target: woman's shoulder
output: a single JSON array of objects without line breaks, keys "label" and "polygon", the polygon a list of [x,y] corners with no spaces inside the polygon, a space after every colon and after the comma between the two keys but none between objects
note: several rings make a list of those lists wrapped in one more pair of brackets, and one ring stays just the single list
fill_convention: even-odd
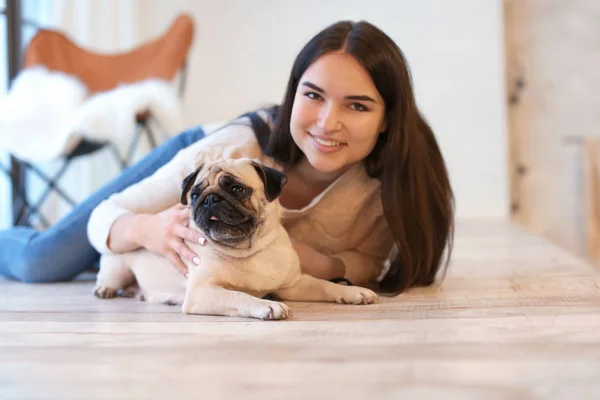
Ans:
[{"label": "woman's shoulder", "polygon": [[248,145],[258,145],[256,130],[257,121],[261,121],[267,129],[271,129],[271,122],[269,116],[265,110],[260,110],[251,113],[247,113],[233,120],[225,122],[224,121],[207,123],[202,125],[205,136],[203,140],[206,146],[213,145],[222,144],[234,146],[239,145],[243,146]]},{"label": "woman's shoulder", "polygon": [[[193,144],[187,150],[191,157],[187,160],[192,164],[188,166],[193,168],[202,162],[227,158],[251,158],[256,159],[266,164],[272,164],[271,158],[265,155],[262,151],[252,125],[248,117],[244,116],[228,122],[214,122],[201,125],[205,136],[200,140]],[[262,119],[265,114],[257,113]]]}]

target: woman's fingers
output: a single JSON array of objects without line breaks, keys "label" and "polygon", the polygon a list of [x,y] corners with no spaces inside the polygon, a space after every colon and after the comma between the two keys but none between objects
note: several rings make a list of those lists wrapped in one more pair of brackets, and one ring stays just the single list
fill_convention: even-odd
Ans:
[{"label": "woman's fingers", "polygon": [[171,251],[166,254],[167,259],[174,265],[176,269],[180,271],[183,275],[187,277],[188,273],[188,269],[187,268],[179,256],[175,251]]},{"label": "woman's fingers", "polygon": [[183,207],[182,209],[178,209],[177,213],[177,217],[181,220],[185,221],[189,220],[190,216],[188,207],[186,206],[181,206]]},{"label": "woman's fingers", "polygon": [[177,254],[181,257],[183,257],[196,264],[197,266],[199,263],[199,259],[198,255],[191,250],[183,241],[174,238],[170,248],[174,249]]},{"label": "woman's fingers", "polygon": [[187,241],[203,245],[206,239],[198,232],[187,227],[190,216],[188,207],[180,204],[178,204],[171,209],[174,210],[174,218],[176,222],[171,227],[171,238],[168,243],[170,250],[167,254],[167,257],[174,266],[182,273],[187,276],[188,270],[182,258],[199,265],[199,256],[188,247],[184,241]]},{"label": "woman's fingers", "polygon": [[204,245],[206,241],[203,235],[196,231],[185,226],[181,225],[176,225],[173,229],[173,233],[178,237],[193,243],[198,243]]}]

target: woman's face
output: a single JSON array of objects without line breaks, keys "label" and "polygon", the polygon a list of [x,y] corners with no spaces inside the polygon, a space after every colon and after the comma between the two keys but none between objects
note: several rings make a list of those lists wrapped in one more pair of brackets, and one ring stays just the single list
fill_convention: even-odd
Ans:
[{"label": "woman's face", "polygon": [[353,56],[341,53],[330,53],[320,57],[306,70],[299,82],[291,115],[290,128],[293,139],[314,168],[322,172],[342,172],[348,167],[364,159],[374,148],[379,133],[385,129],[385,107],[384,102],[368,73]]}]

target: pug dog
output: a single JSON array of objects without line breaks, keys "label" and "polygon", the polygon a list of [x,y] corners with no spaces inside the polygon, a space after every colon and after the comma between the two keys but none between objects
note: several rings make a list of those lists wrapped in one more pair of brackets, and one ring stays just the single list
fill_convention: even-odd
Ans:
[{"label": "pug dog", "polygon": [[[201,166],[184,179],[182,184],[181,203],[189,206],[189,227],[202,232],[208,243],[203,246],[188,242],[189,247],[199,255],[200,265],[185,260],[189,273],[187,279],[178,272],[166,258],[142,249],[123,254],[102,255],[95,291],[96,296],[103,298],[114,297],[118,291],[139,285],[142,297],[148,301],[182,306],[182,313],[191,314],[249,317],[267,320],[286,319],[292,315],[288,306],[275,300],[336,302],[347,304],[372,304],[379,299],[374,292],[363,287],[340,285],[302,273],[298,256],[293,247],[287,232],[280,222],[280,206],[277,199],[288,180],[283,173],[251,159],[225,159]],[[274,300],[264,299],[268,293]]]}]

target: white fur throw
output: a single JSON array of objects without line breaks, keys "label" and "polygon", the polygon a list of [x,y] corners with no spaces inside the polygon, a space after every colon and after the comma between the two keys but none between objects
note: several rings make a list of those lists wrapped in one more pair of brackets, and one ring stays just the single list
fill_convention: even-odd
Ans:
[{"label": "white fur throw", "polygon": [[111,141],[116,144],[122,157],[125,157],[135,131],[135,114],[148,109],[169,134],[178,133],[183,127],[180,102],[176,92],[170,82],[154,79],[123,85],[109,91],[89,96],[86,86],[74,76],[48,70],[41,67],[27,68],[17,76],[8,94],[0,99],[0,151],[6,151],[24,160],[32,162],[41,162],[51,160],[68,153],[83,137],[97,141]]}]

